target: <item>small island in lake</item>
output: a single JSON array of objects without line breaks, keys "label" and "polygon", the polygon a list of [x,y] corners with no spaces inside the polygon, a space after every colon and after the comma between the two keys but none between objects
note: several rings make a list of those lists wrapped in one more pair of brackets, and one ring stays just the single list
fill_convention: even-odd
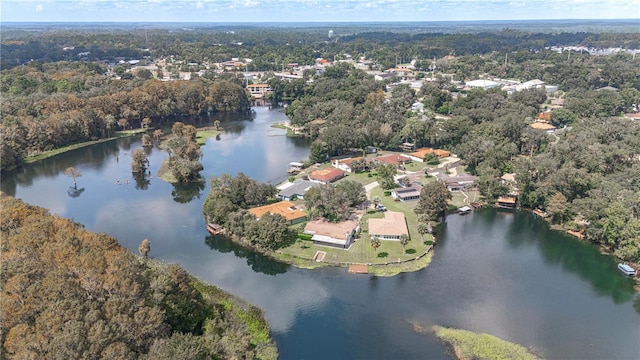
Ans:
[{"label": "small island in lake", "polygon": [[506,341],[492,335],[484,333],[480,334],[465,330],[448,328],[439,326],[434,326],[430,329],[439,339],[451,347],[454,357],[461,360],[466,359],[489,360],[493,359],[536,360],[541,358],[534,355],[523,346]]},{"label": "small island in lake", "polygon": [[[459,165],[460,160],[448,152],[428,148],[418,150],[416,154],[391,152],[337,159],[325,164],[307,165],[295,162],[296,175],[276,187],[258,183],[241,173],[234,178],[229,175],[211,179],[211,191],[203,207],[206,221],[225,228],[224,237],[286,263],[305,268],[328,266],[349,267],[350,272],[390,276],[400,273],[422,269],[430,263],[435,239],[433,232],[445,214],[476,199],[478,192],[461,184],[474,182],[474,177],[467,175]],[[426,162],[423,157],[440,151],[441,156]],[[457,189],[454,197],[450,192],[452,186]]]}]

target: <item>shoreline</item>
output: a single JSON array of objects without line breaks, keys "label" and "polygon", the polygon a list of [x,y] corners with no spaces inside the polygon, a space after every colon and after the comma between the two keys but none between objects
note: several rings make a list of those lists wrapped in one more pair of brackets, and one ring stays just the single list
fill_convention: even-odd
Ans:
[{"label": "shoreline", "polygon": [[[276,261],[302,269],[312,270],[327,267],[343,268],[348,269],[350,265],[368,265],[368,271],[366,274],[383,277],[390,277],[398,275],[402,273],[419,271],[427,267],[431,262],[434,253],[433,249],[435,243],[428,246],[427,250],[411,259],[400,261],[389,261],[378,263],[346,262],[333,262],[329,260],[317,261],[292,254],[284,252],[280,249],[273,251],[265,251],[243,241],[236,240],[229,236],[223,235],[223,239],[246,249],[253,251],[270,259]],[[211,235],[215,237],[220,235]]]},{"label": "shoreline", "polygon": [[[549,221],[549,217],[541,216],[537,214],[535,209],[524,207],[520,207],[513,210],[518,210],[530,213],[546,223],[550,230],[566,234],[576,239],[580,242],[595,245],[600,254],[613,257],[618,263],[623,263],[627,264],[633,268],[640,274],[640,263],[637,263],[623,260],[614,255],[608,248],[604,247],[600,244],[591,242],[577,235],[578,233],[558,224],[553,224]],[[637,275],[630,277],[635,282],[634,289],[637,293],[640,293],[640,276]],[[497,209],[499,207],[492,206]]]},{"label": "shoreline", "polygon": [[30,164],[70,151],[82,148],[101,143],[115,140],[128,137],[134,136],[148,131],[154,128],[149,128],[147,129],[141,129],[118,131],[115,132],[115,136],[111,136],[111,137],[74,144],[70,145],[60,148],[52,150],[45,151],[40,153],[36,155],[26,157],[22,160],[24,164]]}]

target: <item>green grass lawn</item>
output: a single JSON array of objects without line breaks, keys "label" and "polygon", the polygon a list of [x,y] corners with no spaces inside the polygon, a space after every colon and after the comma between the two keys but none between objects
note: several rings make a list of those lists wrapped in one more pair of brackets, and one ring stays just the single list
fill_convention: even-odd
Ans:
[{"label": "green grass lawn", "polygon": [[[383,276],[390,276],[401,272],[419,270],[429,264],[431,258],[430,254],[412,262],[431,248],[431,243],[425,244],[426,240],[433,241],[432,235],[425,235],[423,240],[417,230],[417,215],[413,212],[416,202],[396,202],[389,196],[384,196],[382,189],[378,187],[373,189],[372,196],[380,196],[382,203],[390,211],[404,212],[411,239],[404,249],[399,241],[381,241],[381,246],[377,249],[372,248],[368,230],[368,220],[372,218],[382,218],[385,213],[374,211],[370,207],[360,221],[362,231],[359,237],[348,250],[315,245],[310,241],[300,240],[294,244],[277,252],[276,257],[301,267],[315,267],[329,264],[336,265],[346,265],[352,263],[363,263],[377,265],[370,268],[370,272]],[[312,261],[317,251],[323,251],[327,253],[322,264]],[[297,224],[296,229],[300,232],[304,226]],[[365,176],[354,176],[364,182]],[[387,257],[377,257],[381,253],[387,253]],[[370,183],[372,179],[367,177],[366,183]]]},{"label": "green grass lawn", "polygon": [[26,157],[24,161],[27,163],[31,163],[63,153],[69,151],[116,139],[124,137],[127,137],[146,132],[148,129],[135,129],[133,130],[118,131],[114,132],[114,136],[108,138],[74,144],[64,147],[52,150],[42,152],[35,155]]},{"label": "green grass lawn", "polygon": [[[336,183],[341,181],[348,180],[360,183],[364,186],[375,181],[377,181],[377,176],[373,175],[369,177],[370,172],[364,172],[360,173],[347,173],[347,176],[342,179],[338,180]],[[374,172],[371,172],[371,174],[374,174]]]},{"label": "green grass lawn", "polygon": [[413,162],[404,165],[404,166],[407,171],[414,172],[423,172],[425,168],[430,167],[428,168],[433,167],[423,162],[411,161]]},{"label": "green grass lawn", "polygon": [[215,137],[222,133],[222,131],[213,129],[214,128],[205,128],[197,131],[196,136],[196,143],[201,146],[205,144],[208,139],[212,137]]},{"label": "green grass lawn", "polygon": [[279,123],[276,123],[271,125],[271,127],[275,128],[284,129],[286,130],[286,136],[293,137],[299,136],[293,131],[293,129],[284,125]]}]

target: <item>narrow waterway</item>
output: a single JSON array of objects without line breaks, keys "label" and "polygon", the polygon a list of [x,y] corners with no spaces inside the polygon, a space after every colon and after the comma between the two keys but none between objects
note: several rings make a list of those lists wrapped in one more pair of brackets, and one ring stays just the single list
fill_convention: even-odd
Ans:
[{"label": "narrow waterway", "polygon": [[[544,358],[555,359],[640,359],[640,302],[631,281],[618,273],[613,258],[599,254],[596,248],[559,233],[550,231],[544,222],[527,213],[483,210],[465,216],[451,215],[441,230],[433,261],[426,269],[389,278],[348,274],[345,269],[302,270],[278,263],[207,235],[200,209],[208,190],[208,184],[175,187],[154,177],[166,153],[154,148],[149,155],[152,177],[147,184],[136,183],[130,172],[130,153],[141,144],[138,138],[130,138],[97,145],[45,160],[2,178],[2,191],[81,223],[91,231],[108,233],[118,238],[121,244],[135,252],[142,239],[150,239],[152,257],[179,264],[195,275],[242,297],[264,309],[283,359],[428,359],[449,358],[445,348],[430,334],[415,332],[413,324],[425,327],[435,324],[489,333],[533,349]],[[287,163],[308,158],[308,141],[286,138],[283,130],[271,128],[270,124],[287,119],[281,111],[257,107],[254,116],[220,117],[226,132],[217,139],[210,139],[203,148],[204,177],[240,171],[260,181],[276,183],[286,178]],[[69,191],[73,181],[62,173],[67,166],[73,166],[84,174],[78,180],[79,191]]]}]

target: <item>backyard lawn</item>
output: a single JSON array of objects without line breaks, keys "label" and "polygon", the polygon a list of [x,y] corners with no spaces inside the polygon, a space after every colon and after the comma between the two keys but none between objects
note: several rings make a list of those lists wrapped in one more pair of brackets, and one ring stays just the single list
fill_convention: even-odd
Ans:
[{"label": "backyard lawn", "polygon": [[[411,239],[404,249],[399,241],[382,240],[380,247],[376,249],[372,247],[368,231],[368,218],[382,218],[385,213],[375,211],[371,207],[359,222],[362,230],[360,235],[348,250],[315,245],[311,241],[299,240],[294,244],[278,251],[279,255],[284,255],[288,261],[297,258],[312,261],[317,251],[327,252],[323,262],[327,264],[344,265],[352,263],[383,264],[411,260],[425,253],[431,247],[432,235],[425,235],[424,241],[417,230],[417,215],[413,212],[416,202],[396,202],[389,196],[384,196],[382,189],[378,187],[372,190],[372,197],[378,196],[382,199],[382,203],[390,211],[404,212]],[[296,225],[298,231],[302,231],[302,226]],[[378,257],[382,253],[386,253],[386,257]]]}]

